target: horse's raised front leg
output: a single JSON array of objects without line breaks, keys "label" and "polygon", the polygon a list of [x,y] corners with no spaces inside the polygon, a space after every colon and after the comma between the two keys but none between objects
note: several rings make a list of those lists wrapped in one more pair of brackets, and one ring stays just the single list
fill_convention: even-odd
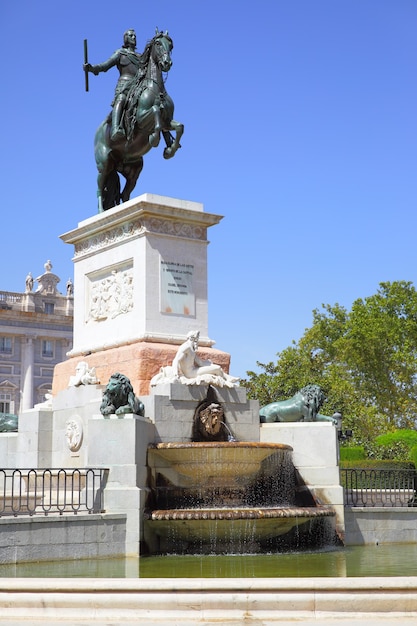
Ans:
[{"label": "horse's raised front leg", "polygon": [[[163,156],[165,159],[169,159],[173,157],[178,149],[181,147],[180,140],[183,134],[184,130],[184,125],[172,119],[169,129],[163,131],[163,135],[166,143],[166,148],[164,149]],[[170,130],[175,131],[175,138],[171,135]]]}]

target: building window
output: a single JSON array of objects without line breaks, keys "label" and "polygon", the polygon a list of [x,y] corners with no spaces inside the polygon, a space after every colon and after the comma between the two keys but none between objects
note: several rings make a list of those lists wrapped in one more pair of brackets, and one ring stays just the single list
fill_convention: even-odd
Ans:
[{"label": "building window", "polygon": [[0,413],[4,413],[13,414],[14,410],[14,402],[12,398],[12,394],[11,394],[7,392],[1,392],[0,390]]},{"label": "building window", "polygon": [[4,337],[0,337],[0,352],[4,354],[11,354],[12,352],[12,338],[10,337],[6,337],[2,336]]},{"label": "building window", "polygon": [[37,403],[42,403],[46,402],[49,398],[47,397],[50,393],[51,395],[51,390],[50,388],[52,384],[52,380],[51,383],[48,387],[43,387],[39,388],[36,392],[37,398]]},{"label": "building window", "polygon": [[42,343],[42,356],[44,357],[48,357],[50,358],[54,356],[54,342],[50,340],[43,340]]},{"label": "building window", "polygon": [[44,302],[44,312],[47,314],[53,314],[54,312],[54,303],[50,302]]}]

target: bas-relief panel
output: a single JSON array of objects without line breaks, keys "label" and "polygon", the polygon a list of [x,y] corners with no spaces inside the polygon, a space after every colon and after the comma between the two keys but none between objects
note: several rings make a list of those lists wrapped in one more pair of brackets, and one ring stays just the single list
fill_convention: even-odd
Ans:
[{"label": "bas-relief panel", "polygon": [[97,322],[115,318],[120,315],[128,313],[133,309],[133,262],[131,261],[121,265],[104,269],[98,272],[86,275],[86,322]]}]

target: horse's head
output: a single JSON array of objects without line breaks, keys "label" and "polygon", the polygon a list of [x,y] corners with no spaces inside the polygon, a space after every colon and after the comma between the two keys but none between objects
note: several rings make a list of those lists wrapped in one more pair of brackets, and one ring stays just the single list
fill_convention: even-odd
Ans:
[{"label": "horse's head", "polygon": [[167,31],[164,33],[161,31],[156,34],[152,41],[151,51],[151,55],[154,60],[163,72],[168,72],[172,65],[171,52],[173,48],[173,42]]}]

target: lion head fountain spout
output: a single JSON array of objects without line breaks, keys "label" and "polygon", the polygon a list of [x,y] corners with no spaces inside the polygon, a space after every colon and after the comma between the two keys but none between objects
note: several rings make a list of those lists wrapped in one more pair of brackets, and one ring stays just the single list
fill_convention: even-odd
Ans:
[{"label": "lion head fountain spout", "polygon": [[193,419],[192,440],[194,442],[224,441],[233,442],[237,441],[226,421],[225,411],[222,404],[218,401],[216,392],[209,384],[206,397],[203,401],[199,403],[195,411]]}]

